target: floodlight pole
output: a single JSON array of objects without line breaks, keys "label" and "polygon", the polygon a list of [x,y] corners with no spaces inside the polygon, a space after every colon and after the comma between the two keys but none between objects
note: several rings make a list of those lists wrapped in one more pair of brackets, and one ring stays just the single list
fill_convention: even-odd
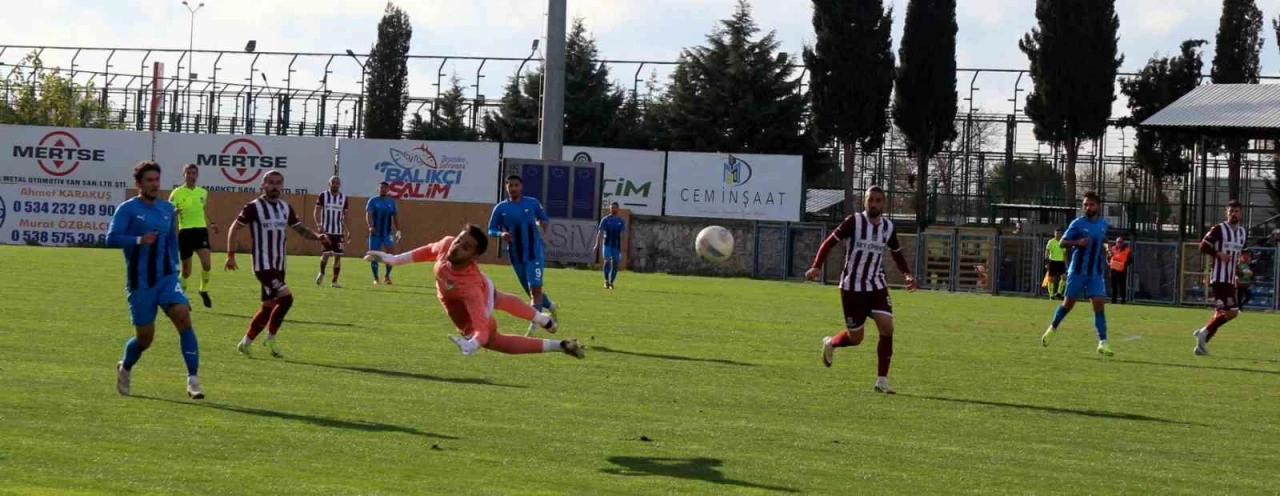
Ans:
[{"label": "floodlight pole", "polygon": [[566,0],[548,0],[547,36],[547,47],[543,89],[544,93],[542,111],[540,144],[541,148],[541,160],[561,160],[563,150],[564,116],[565,53],[566,19]]}]

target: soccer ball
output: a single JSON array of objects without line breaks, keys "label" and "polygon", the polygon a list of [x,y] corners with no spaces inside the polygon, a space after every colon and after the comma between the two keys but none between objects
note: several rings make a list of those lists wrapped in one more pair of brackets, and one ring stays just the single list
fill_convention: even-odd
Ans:
[{"label": "soccer ball", "polygon": [[734,244],[734,238],[729,230],[720,226],[709,226],[700,231],[696,238],[695,245],[695,251],[700,257],[709,262],[716,263],[723,263],[731,256]]}]

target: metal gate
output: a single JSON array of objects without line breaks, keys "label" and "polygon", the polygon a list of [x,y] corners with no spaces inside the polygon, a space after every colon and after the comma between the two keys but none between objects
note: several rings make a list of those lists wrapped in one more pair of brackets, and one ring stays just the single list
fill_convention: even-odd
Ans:
[{"label": "metal gate", "polygon": [[1179,304],[1180,287],[1179,274],[1180,247],[1179,243],[1163,243],[1138,241],[1133,243],[1133,262],[1128,271],[1128,279],[1129,301],[1145,303],[1170,304]]},{"label": "metal gate", "polygon": [[1276,282],[1280,277],[1280,264],[1277,264],[1277,249],[1273,247],[1251,249],[1253,257],[1250,267],[1254,275],[1254,280],[1250,288],[1251,298],[1245,306],[1245,310],[1270,310],[1278,308],[1276,294],[1277,287]]},{"label": "metal gate", "polygon": [[952,286],[955,291],[987,293],[992,293],[993,289],[990,277],[993,267],[997,243],[995,233],[968,233],[960,232],[957,237],[957,242]]},{"label": "metal gate", "polygon": [[955,256],[956,240],[956,232],[939,233],[935,232],[926,232],[919,237],[920,245],[917,264],[920,268],[918,282],[920,289],[954,291],[953,278],[957,268],[957,260]]},{"label": "metal gate", "polygon": [[998,244],[997,251],[998,264],[995,268],[996,292],[1004,294],[1016,294],[1032,296],[1045,294],[1041,285],[1046,271],[1042,246],[1047,241],[1043,238],[1031,236],[1002,236]]}]

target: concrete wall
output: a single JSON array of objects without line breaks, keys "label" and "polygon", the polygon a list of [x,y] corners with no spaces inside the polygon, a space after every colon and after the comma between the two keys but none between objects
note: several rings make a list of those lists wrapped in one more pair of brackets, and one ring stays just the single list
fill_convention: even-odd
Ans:
[{"label": "concrete wall", "polygon": [[[632,216],[630,226],[630,239],[629,250],[631,270],[639,272],[661,272],[686,275],[752,276],[752,256],[755,240],[755,230],[753,221],[721,220],[647,216]],[[700,230],[711,225],[721,225],[734,235],[735,245],[733,256],[723,264],[711,264],[699,258],[694,250],[696,236]]]}]

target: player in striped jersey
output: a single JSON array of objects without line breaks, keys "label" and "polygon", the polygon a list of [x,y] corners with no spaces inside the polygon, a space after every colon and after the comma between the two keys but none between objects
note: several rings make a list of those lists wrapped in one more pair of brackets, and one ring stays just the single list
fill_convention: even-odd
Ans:
[{"label": "player in striped jersey", "polygon": [[326,234],[327,242],[322,243],[322,248],[320,268],[315,280],[315,285],[320,285],[323,280],[330,256],[334,259],[333,274],[331,286],[335,288],[341,287],[338,281],[341,268],[341,260],[344,253],[344,239],[348,231],[346,216],[349,205],[347,197],[340,192],[341,181],[338,176],[332,176],[328,182],[329,189],[318,195],[313,212],[313,217],[317,227],[317,231]]},{"label": "player in striped jersey", "polygon": [[121,248],[125,257],[127,273],[126,293],[135,333],[125,344],[123,357],[117,365],[117,389],[120,395],[130,395],[132,369],[152,343],[155,331],[155,321],[158,309],[162,309],[177,329],[183,358],[188,372],[187,393],[192,399],[204,399],[204,394],[197,378],[199,361],[198,344],[191,322],[189,302],[178,279],[179,241],[174,218],[176,214],[174,205],[157,197],[160,187],[161,168],[153,161],[142,161],[135,166],[133,174],[139,195],[119,205],[108,228],[107,243],[110,247]]},{"label": "player in striped jersey", "polygon": [[1083,195],[1084,215],[1075,219],[1068,227],[1060,244],[1073,249],[1070,256],[1071,260],[1068,270],[1067,287],[1062,304],[1056,309],[1051,325],[1041,337],[1042,346],[1048,346],[1063,319],[1072,309],[1079,298],[1090,298],[1095,316],[1095,326],[1099,340],[1097,352],[1105,356],[1113,356],[1107,340],[1107,324],[1105,316],[1106,292],[1106,276],[1109,270],[1106,246],[1108,223],[1102,215],[1100,197],[1090,190]]},{"label": "player in striped jersey", "polygon": [[840,296],[845,318],[845,329],[835,335],[824,338],[821,359],[826,367],[831,367],[835,348],[859,345],[863,340],[866,320],[869,316],[876,324],[879,335],[877,350],[877,378],[874,385],[874,391],[895,394],[887,379],[893,350],[894,323],[891,300],[883,268],[884,250],[889,249],[897,267],[904,274],[909,292],[916,290],[916,282],[901,251],[893,222],[882,216],[886,200],[884,190],[878,186],[871,186],[864,196],[865,211],[848,216],[821,244],[812,266],[806,273],[806,279],[817,280],[824,274],[822,269],[831,250],[842,241],[846,241],[845,262],[840,281]]},{"label": "player in striped jersey", "polygon": [[1237,269],[1236,263],[1246,246],[1247,238],[1247,229],[1241,224],[1242,216],[1242,204],[1236,200],[1229,200],[1227,208],[1225,222],[1212,226],[1199,245],[1200,251],[1212,258],[1212,264],[1209,281],[1215,307],[1213,314],[1206,325],[1193,333],[1198,341],[1193,353],[1198,356],[1209,356],[1207,344],[1222,326],[1238,316],[1240,304],[1236,297]]},{"label": "player in striped jersey", "polygon": [[315,233],[303,225],[290,205],[281,198],[284,181],[283,174],[273,170],[264,175],[261,186],[263,195],[245,205],[228,232],[226,270],[237,270],[238,266],[235,258],[236,243],[235,234],[245,227],[250,229],[252,241],[252,264],[255,276],[261,284],[261,307],[253,317],[245,336],[236,349],[248,357],[251,345],[264,327],[268,328],[269,334],[264,344],[269,348],[273,357],[283,358],[275,338],[293,302],[292,294],[285,282],[286,260],[286,229],[290,228],[308,239],[328,243],[327,236]]}]

